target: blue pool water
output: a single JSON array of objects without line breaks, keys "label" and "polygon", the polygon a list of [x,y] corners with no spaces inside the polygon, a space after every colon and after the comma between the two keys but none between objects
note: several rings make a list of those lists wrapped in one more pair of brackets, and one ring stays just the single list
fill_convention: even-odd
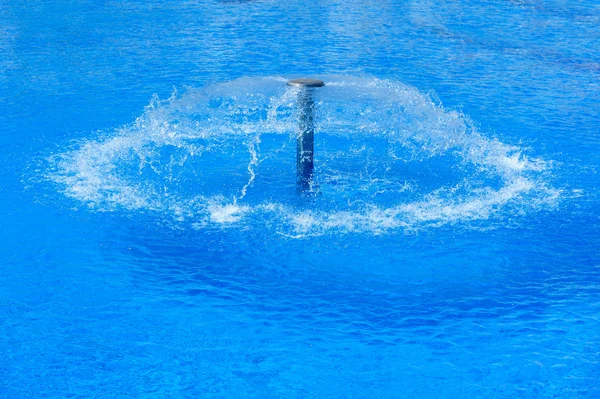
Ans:
[{"label": "blue pool water", "polygon": [[[457,1],[294,1],[5,1],[0,9],[0,398],[171,398],[226,397],[277,398],[600,398],[600,150],[600,6],[592,1],[527,0]],[[295,186],[296,91],[286,86],[287,79],[305,76],[322,78],[327,85],[315,92],[315,184],[310,195],[298,195]]]}]

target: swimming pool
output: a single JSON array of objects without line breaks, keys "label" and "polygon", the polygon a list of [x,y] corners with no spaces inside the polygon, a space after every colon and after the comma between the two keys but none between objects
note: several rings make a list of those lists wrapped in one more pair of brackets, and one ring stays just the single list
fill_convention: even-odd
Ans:
[{"label": "swimming pool", "polygon": [[[597,397],[600,372],[600,246],[598,185],[600,106],[600,7],[593,2],[529,1],[317,1],[309,6],[299,1],[208,1],[6,2],[0,5],[0,206],[3,224],[0,245],[0,397],[274,397],[449,397]],[[323,78],[326,86],[315,90],[315,177],[310,195],[299,194],[295,186],[297,92],[285,83],[295,77]]]}]

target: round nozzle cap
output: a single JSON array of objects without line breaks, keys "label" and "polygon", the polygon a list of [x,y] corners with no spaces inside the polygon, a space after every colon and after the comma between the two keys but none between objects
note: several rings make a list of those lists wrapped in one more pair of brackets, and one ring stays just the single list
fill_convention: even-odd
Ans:
[{"label": "round nozzle cap", "polygon": [[323,87],[325,84],[322,80],[306,78],[299,78],[301,79],[297,79],[289,80],[287,83],[288,86],[300,87],[305,88],[310,88]]}]

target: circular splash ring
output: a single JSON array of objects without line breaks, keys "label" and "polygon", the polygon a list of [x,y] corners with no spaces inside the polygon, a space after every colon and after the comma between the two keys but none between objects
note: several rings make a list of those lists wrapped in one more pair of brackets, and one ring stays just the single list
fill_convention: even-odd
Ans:
[{"label": "circular splash ring", "polygon": [[195,228],[245,226],[272,226],[280,233],[293,236],[331,232],[381,232],[487,219],[509,209],[520,213],[552,204],[559,193],[543,181],[549,162],[527,157],[522,149],[481,135],[465,116],[455,111],[448,111],[414,88],[397,82],[376,79],[329,76],[316,98],[315,159],[317,195],[310,199],[299,198],[294,188],[294,169],[296,117],[294,88],[285,86],[288,79],[283,77],[245,78],[174,94],[165,102],[155,98],[135,122],[93,139],[86,139],[54,157],[50,179],[59,184],[65,194],[97,210],[151,210],[179,223],[188,223]]}]

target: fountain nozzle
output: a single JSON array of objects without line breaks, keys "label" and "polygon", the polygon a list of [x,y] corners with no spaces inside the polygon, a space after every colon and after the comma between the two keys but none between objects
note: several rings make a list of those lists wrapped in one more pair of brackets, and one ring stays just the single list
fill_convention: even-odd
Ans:
[{"label": "fountain nozzle", "polygon": [[301,89],[298,95],[298,102],[299,114],[297,138],[297,186],[299,190],[303,192],[310,189],[313,177],[314,165],[314,102],[312,96],[313,88],[323,87],[325,85],[323,81],[315,79],[302,78],[300,79],[294,79],[287,82],[288,86],[296,87]]}]

